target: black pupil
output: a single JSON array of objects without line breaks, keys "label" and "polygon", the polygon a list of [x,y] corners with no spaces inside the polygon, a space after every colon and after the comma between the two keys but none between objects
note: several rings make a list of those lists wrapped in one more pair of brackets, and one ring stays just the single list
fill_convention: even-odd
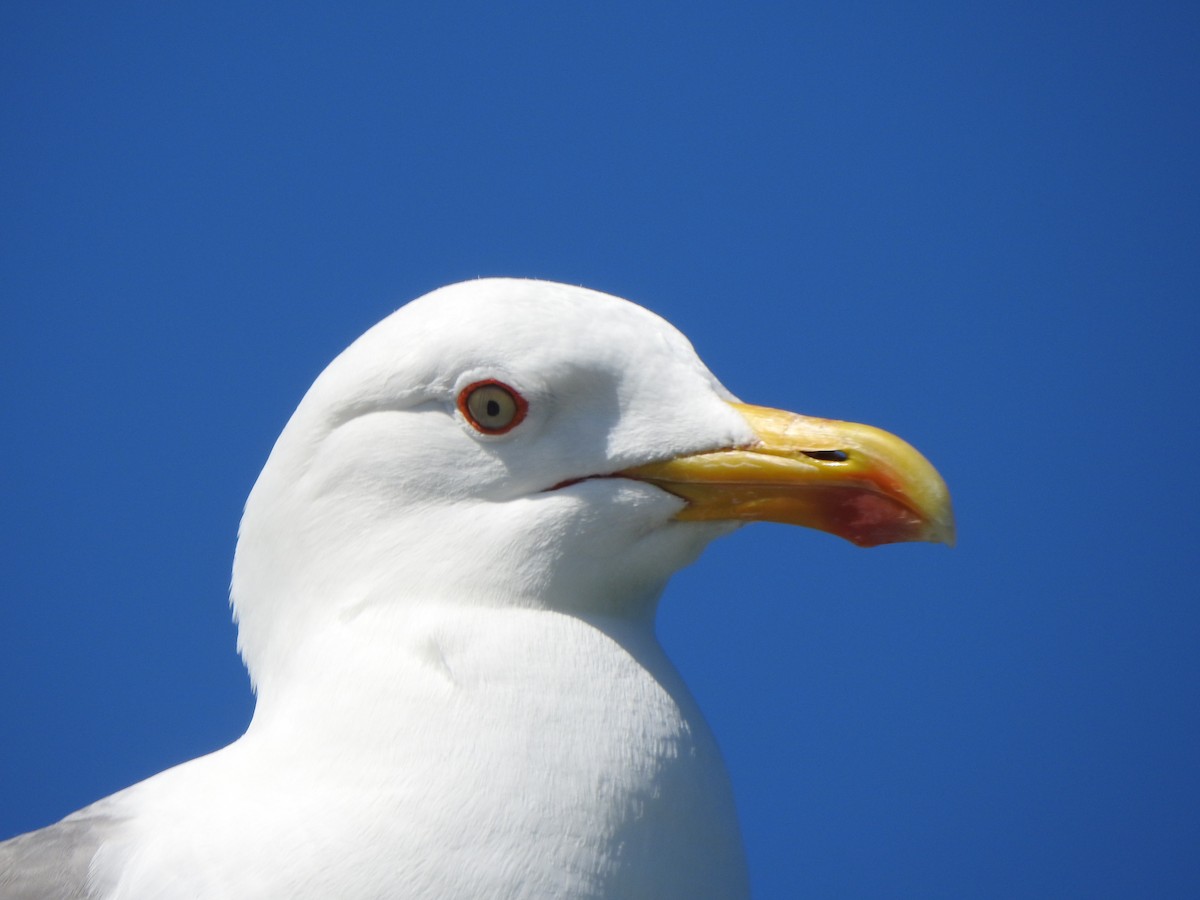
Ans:
[{"label": "black pupil", "polygon": [[495,417],[499,415],[501,410],[500,404],[497,400],[491,399],[486,402],[486,412],[489,417]]}]

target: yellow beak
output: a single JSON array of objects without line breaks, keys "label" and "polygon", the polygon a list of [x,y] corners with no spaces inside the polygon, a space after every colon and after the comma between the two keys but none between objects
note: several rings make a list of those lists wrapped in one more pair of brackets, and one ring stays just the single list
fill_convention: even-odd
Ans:
[{"label": "yellow beak", "polygon": [[862,547],[905,541],[930,541],[954,545],[955,525],[948,489],[937,471],[918,451],[898,437],[871,426],[805,416],[769,408],[735,403],[733,407],[747,419],[758,439],[749,445],[656,462],[625,470],[618,475],[648,481],[688,501],[676,519],[692,521],[717,520],[771,521],[816,528],[845,538]]}]

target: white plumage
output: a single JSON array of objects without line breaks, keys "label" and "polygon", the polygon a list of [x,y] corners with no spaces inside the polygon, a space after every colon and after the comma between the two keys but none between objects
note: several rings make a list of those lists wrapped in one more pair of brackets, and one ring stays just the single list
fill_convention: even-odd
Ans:
[{"label": "white plumage", "polygon": [[[0,845],[0,884],[4,897],[191,898],[733,898],[749,892],[729,781],[709,728],[653,635],[654,607],[666,580],[735,522],[676,520],[688,502],[646,479],[612,476],[652,462],[754,444],[757,432],[677,330],[637,305],[581,288],[497,278],[450,286],[405,306],[361,337],[320,375],[285,428],[245,505],[231,587],[240,648],[259,697],[249,731],[229,747],[161,773],[42,830]],[[498,384],[521,404],[524,418],[509,430],[490,434],[463,404],[479,384]]]}]

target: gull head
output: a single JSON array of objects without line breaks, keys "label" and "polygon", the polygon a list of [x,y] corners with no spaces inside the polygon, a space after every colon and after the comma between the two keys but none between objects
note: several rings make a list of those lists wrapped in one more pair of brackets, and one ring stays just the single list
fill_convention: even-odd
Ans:
[{"label": "gull head", "polygon": [[709,541],[748,520],[767,519],[821,528],[865,545],[901,540],[953,541],[953,522],[945,485],[919,453],[884,431],[740,404],[702,363],[686,338],[663,319],[628,301],[579,287],[519,279],[485,279],[448,286],[407,304],[365,333],[323,371],[288,421],[248,499],[239,533],[231,590],[242,655],[258,683],[306,636],[348,621],[366,609],[406,611],[432,604],[508,606],[651,621],[657,599],[670,574],[693,560]]}]

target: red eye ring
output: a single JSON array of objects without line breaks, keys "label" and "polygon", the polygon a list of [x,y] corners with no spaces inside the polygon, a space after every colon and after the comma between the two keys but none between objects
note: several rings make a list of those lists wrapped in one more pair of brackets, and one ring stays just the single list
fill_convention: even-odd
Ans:
[{"label": "red eye ring", "polygon": [[486,379],[468,385],[460,391],[457,400],[457,407],[467,421],[479,432],[489,435],[500,435],[510,431],[522,422],[528,411],[528,403],[515,389],[495,379]]}]

